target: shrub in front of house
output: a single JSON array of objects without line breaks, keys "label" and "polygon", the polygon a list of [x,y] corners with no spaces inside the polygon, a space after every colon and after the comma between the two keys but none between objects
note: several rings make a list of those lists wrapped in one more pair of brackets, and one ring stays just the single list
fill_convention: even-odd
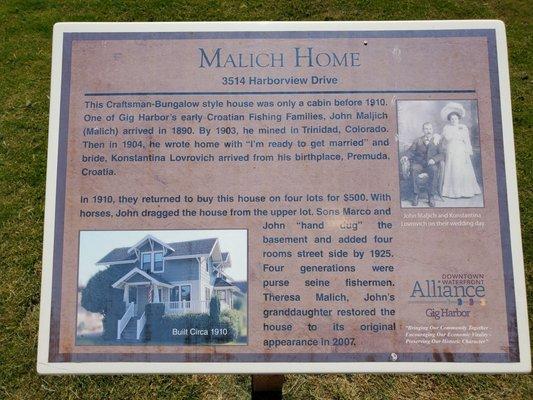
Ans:
[{"label": "shrub in front of house", "polygon": [[124,266],[118,265],[116,266],[111,266],[104,270],[98,272],[92,276],[85,287],[81,290],[81,306],[86,310],[93,313],[100,313],[103,317],[102,323],[103,325],[103,338],[107,340],[112,340],[116,339],[117,329],[117,322],[122,317],[125,312],[125,305],[123,301],[123,293],[121,290],[112,288],[112,284],[122,276],[126,271]]},{"label": "shrub in front of house", "polygon": [[216,342],[219,343],[226,343],[236,339],[236,331],[232,324],[229,320],[221,321],[217,324],[213,324],[212,317],[208,314],[185,314],[183,315],[164,315],[161,319],[161,329],[157,331],[153,330],[151,338],[155,341],[160,341],[175,344],[204,344]]},{"label": "shrub in front of house", "polygon": [[121,296],[115,296],[108,299],[108,304],[106,308],[102,322],[103,328],[103,338],[106,340],[116,340],[118,321],[121,319],[125,312],[125,305],[123,301]]},{"label": "shrub in front of house", "polygon": [[242,335],[243,319],[243,314],[239,310],[231,309],[227,309],[222,312],[220,319],[222,324],[228,326],[228,329],[231,329],[231,333],[234,338],[231,340],[235,340]]},{"label": "shrub in front of house", "polygon": [[212,336],[211,341],[215,343],[226,343],[231,341],[235,341],[238,337],[238,335],[234,325],[228,320],[221,320],[220,324],[212,331]]},{"label": "shrub in front of house", "polygon": [[144,336],[146,341],[155,340],[161,340],[161,334],[163,331],[163,325],[162,320],[165,309],[165,305],[162,303],[148,303],[145,307],[146,319],[146,323],[144,332]]},{"label": "shrub in front of house", "polygon": [[210,299],[209,307],[210,311],[209,315],[210,315],[212,325],[215,326],[219,324],[220,322],[220,311],[221,309],[219,297],[215,296]]},{"label": "shrub in front of house", "polygon": [[187,314],[178,316],[167,315],[162,318],[163,331],[162,340],[174,343],[187,344],[197,344],[208,343],[210,340],[211,321],[208,314]]},{"label": "shrub in front of house", "polygon": [[233,308],[236,310],[242,310],[243,308],[243,299],[240,297],[235,297],[233,304]]}]

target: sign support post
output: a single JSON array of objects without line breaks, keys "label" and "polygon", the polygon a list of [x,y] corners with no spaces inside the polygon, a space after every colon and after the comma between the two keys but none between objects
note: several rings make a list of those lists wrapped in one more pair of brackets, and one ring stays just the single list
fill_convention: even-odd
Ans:
[{"label": "sign support post", "polygon": [[252,375],[252,400],[280,400],[283,398],[282,393],[283,384],[285,381],[285,375]]}]

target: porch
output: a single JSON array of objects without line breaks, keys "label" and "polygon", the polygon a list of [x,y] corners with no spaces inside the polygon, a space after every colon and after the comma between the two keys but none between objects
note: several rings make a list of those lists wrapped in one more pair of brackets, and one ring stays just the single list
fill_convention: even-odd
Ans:
[{"label": "porch", "polygon": [[117,324],[117,340],[129,341],[141,339],[146,322],[145,308],[147,304],[153,303],[164,304],[164,315],[180,315],[190,313],[210,313],[210,299],[212,295],[217,296],[220,300],[221,310],[232,309],[232,286],[214,287],[212,292],[206,291],[205,300],[201,300],[198,281],[186,281],[176,282],[172,284],[166,281],[156,274],[151,274],[135,267],[111,286],[114,288],[123,290],[123,299],[126,311]]},{"label": "porch", "polygon": [[198,313],[205,312],[206,308],[205,302],[196,301],[192,301],[191,296],[191,284],[176,285],[172,285],[159,277],[137,268],[134,268],[111,286],[114,288],[123,290],[123,299],[125,306],[125,312],[121,319],[117,322],[117,340],[121,340],[128,341],[141,339],[146,322],[145,308],[147,304],[154,303],[165,304],[165,314],[184,314],[190,312]]},{"label": "porch", "polygon": [[[209,302],[205,301],[171,301],[165,302],[154,300],[155,301],[138,302],[126,300],[126,310],[123,316],[117,323],[117,340],[122,340],[128,342],[138,341],[141,339],[146,322],[146,314],[143,308],[149,303],[161,303],[165,305],[165,315],[180,315],[188,313],[209,313]],[[129,289],[124,291],[128,293]]]},{"label": "porch", "polygon": [[162,304],[165,304],[165,314],[173,314],[196,313],[209,313],[209,301],[169,301]]}]

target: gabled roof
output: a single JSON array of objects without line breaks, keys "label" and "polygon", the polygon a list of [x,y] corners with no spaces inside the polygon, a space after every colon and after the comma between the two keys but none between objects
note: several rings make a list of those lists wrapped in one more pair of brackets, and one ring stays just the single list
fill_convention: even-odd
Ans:
[{"label": "gabled roof", "polygon": [[157,284],[168,287],[172,286],[170,283],[158,276],[157,277],[153,274],[149,273],[138,268],[134,268],[128,272],[114,283],[112,285],[113,288],[119,288],[123,283],[136,274],[138,274],[144,278],[155,284]]},{"label": "gabled roof", "polygon": [[[169,250],[165,256],[165,258],[183,258],[205,256],[210,255],[218,239],[214,238],[210,238],[208,239],[204,239],[189,241],[169,243],[165,244]],[[130,263],[136,261],[137,257],[135,253],[128,251],[133,247],[123,247],[114,249],[95,264],[100,265],[106,265],[119,263]]]},{"label": "gabled roof", "polygon": [[100,264],[118,263],[122,262],[124,263],[136,261],[137,257],[135,253],[128,253],[129,247],[123,247],[121,248],[116,248],[114,249],[96,263],[97,265]]},{"label": "gabled roof", "polygon": [[152,247],[153,242],[155,242],[159,244],[163,247],[169,249],[167,250],[172,250],[172,249],[169,245],[153,236],[149,234],[142,239],[133,246],[128,249],[129,253],[133,252],[139,247],[147,241],[149,241]]},{"label": "gabled roof", "polygon": [[233,285],[223,278],[221,277],[217,277],[213,285],[215,287],[226,287],[235,286]]},{"label": "gabled roof", "polygon": [[217,238],[209,238],[207,239],[196,240],[190,241],[169,243],[169,246],[173,248],[174,251],[168,253],[165,257],[172,257],[195,256],[206,256],[210,255],[217,241]]},{"label": "gabled roof", "polygon": [[142,271],[144,272],[157,282],[161,283],[171,286],[173,285],[167,280],[162,277],[161,274],[155,273],[153,273],[149,271]]},{"label": "gabled roof", "polygon": [[241,292],[239,288],[222,277],[217,277],[213,285],[214,289],[218,289],[229,288],[235,291]]},{"label": "gabled roof", "polygon": [[239,288],[242,293],[247,293],[248,285],[247,281],[234,281],[233,284],[234,285]]},{"label": "gabled roof", "polygon": [[222,273],[227,268],[231,267],[231,258],[229,253],[227,252],[220,252],[219,255],[220,258],[217,261],[215,254],[213,254],[213,258],[214,264],[215,269]]}]

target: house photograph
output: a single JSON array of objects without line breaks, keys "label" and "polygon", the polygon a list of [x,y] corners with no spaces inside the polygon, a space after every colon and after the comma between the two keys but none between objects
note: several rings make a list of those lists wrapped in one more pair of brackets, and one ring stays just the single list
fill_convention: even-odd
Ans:
[{"label": "house photograph", "polygon": [[247,254],[247,230],[177,230],[173,231],[84,231],[80,233],[77,332],[77,344],[109,345],[158,343],[170,345],[224,343],[235,344],[246,342]]}]

